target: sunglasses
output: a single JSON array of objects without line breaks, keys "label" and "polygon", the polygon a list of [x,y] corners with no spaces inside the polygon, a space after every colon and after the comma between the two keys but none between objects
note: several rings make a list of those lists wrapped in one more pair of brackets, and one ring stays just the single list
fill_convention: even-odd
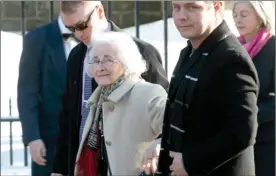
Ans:
[{"label": "sunglasses", "polygon": [[75,32],[77,29],[77,31],[81,31],[85,30],[88,26],[89,21],[90,23],[91,16],[92,16],[94,12],[97,7],[96,8],[95,7],[89,15],[86,21],[83,22],[75,25],[73,26],[64,26],[70,30],[71,32]]}]

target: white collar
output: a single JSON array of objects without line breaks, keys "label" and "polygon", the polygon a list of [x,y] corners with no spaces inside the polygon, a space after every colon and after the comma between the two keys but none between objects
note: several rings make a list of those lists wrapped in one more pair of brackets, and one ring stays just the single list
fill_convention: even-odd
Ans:
[{"label": "white collar", "polygon": [[112,29],[110,22],[108,22],[108,26],[106,30],[105,31],[105,32],[112,31],[111,27]]},{"label": "white collar", "polygon": [[67,28],[65,26],[61,18],[61,15],[59,15],[58,20],[58,24],[62,35],[63,34],[72,34],[72,32]]}]

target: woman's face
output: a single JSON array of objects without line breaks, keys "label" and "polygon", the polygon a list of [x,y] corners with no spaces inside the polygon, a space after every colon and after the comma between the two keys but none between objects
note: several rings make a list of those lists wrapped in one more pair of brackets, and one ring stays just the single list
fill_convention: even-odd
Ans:
[{"label": "woman's face", "polygon": [[251,5],[247,2],[239,2],[234,6],[233,13],[233,18],[236,26],[240,34],[241,35],[246,37],[246,39],[250,39],[256,35],[258,31],[261,24],[260,20],[256,12]]},{"label": "woman's face", "polygon": [[98,85],[103,86],[108,86],[114,83],[118,78],[124,74],[124,70],[122,65],[117,58],[117,51],[116,46],[112,45],[104,44],[100,44],[102,45],[98,45],[93,48],[93,55],[90,61],[89,60],[89,65],[88,70],[90,73],[94,78]]}]

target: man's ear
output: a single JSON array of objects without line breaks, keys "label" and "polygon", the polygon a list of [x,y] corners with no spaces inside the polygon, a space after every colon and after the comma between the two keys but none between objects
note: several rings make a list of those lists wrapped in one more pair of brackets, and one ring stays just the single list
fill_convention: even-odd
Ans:
[{"label": "man's ear", "polygon": [[216,12],[223,10],[224,6],[224,2],[222,1],[214,1],[214,7]]},{"label": "man's ear", "polygon": [[99,19],[105,18],[104,17],[104,11],[103,6],[98,6],[97,9],[97,14]]},{"label": "man's ear", "polygon": [[224,13],[225,3],[224,1],[213,1],[214,5],[215,15],[216,17],[217,15],[221,17],[224,17]]}]

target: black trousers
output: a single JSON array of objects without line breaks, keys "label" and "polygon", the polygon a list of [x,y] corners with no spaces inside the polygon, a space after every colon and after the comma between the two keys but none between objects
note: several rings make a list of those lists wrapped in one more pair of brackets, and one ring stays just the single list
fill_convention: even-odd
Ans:
[{"label": "black trousers", "polygon": [[257,143],[255,144],[254,149],[255,164],[256,176],[275,176],[275,140],[270,140],[272,141]]}]

